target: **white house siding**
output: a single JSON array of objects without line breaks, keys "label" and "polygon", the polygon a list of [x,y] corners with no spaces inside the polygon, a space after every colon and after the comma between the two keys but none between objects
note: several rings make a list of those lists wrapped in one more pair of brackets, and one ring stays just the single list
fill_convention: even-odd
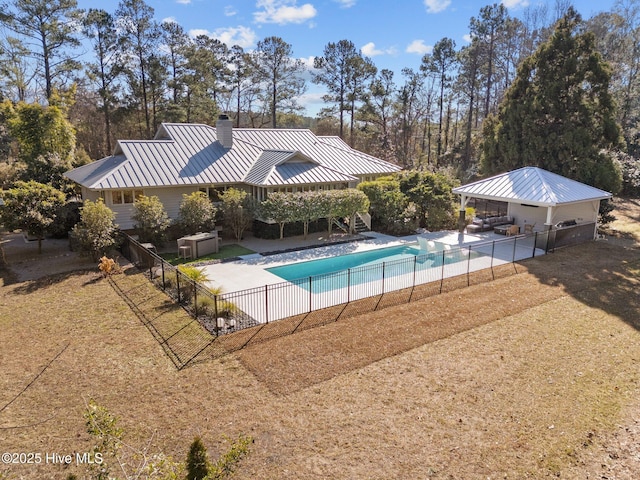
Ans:
[{"label": "white house siding", "polygon": [[[177,219],[179,215],[179,208],[182,201],[182,194],[189,194],[198,190],[198,186],[184,186],[180,187],[148,188],[143,189],[144,196],[157,196],[163,205],[170,219]],[[105,195],[107,205],[116,215],[115,223],[122,229],[134,229],[135,221],[131,218],[134,212],[133,204],[113,204],[110,192]],[[83,191],[83,198],[100,197],[99,192],[88,191],[86,196]]]},{"label": "white house siding", "polygon": [[599,206],[599,200],[594,201],[564,205],[554,208],[551,224],[555,224],[561,221],[570,220],[576,220],[578,223],[593,222],[597,221]]},{"label": "white house siding", "polygon": [[119,205],[107,204],[112,211],[116,214],[115,223],[122,229],[130,229],[134,227],[134,222],[131,218],[133,211],[133,204],[123,204]]},{"label": "white house siding", "polygon": [[100,191],[90,190],[85,187],[81,187],[81,195],[83,200],[87,200],[94,201],[101,197]]},{"label": "white house siding", "polygon": [[514,203],[509,203],[509,210],[508,214],[514,217],[516,224],[523,228],[524,224],[535,224],[535,229],[542,229],[546,222],[547,212],[547,207],[538,207],[525,205]]},{"label": "white house siding", "polygon": [[162,203],[170,219],[175,220],[179,219],[179,211],[183,198],[183,194],[187,194],[187,195],[199,190],[198,186],[191,185],[191,186],[170,187],[156,188],[145,188],[143,193],[147,196],[157,196]]},{"label": "white house siding", "polygon": [[[599,205],[599,200],[578,203],[561,205],[552,207],[551,224],[554,225],[559,222],[567,220],[576,220],[577,223],[596,222],[597,220]],[[509,203],[509,214],[515,218],[517,224],[522,227],[525,224],[536,224],[536,230],[542,230],[547,222],[547,216],[548,208],[544,206],[537,207],[513,203]]]}]

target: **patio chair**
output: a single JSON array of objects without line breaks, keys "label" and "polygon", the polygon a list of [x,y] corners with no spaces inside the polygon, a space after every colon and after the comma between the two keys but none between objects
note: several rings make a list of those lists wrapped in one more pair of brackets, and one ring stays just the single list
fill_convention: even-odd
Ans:
[{"label": "patio chair", "polygon": [[183,259],[192,258],[192,249],[190,245],[183,239],[185,238],[180,238],[177,240],[179,257],[182,257]]},{"label": "patio chair", "polygon": [[511,225],[508,229],[506,233],[507,236],[518,235],[520,231],[520,227],[517,225]]}]

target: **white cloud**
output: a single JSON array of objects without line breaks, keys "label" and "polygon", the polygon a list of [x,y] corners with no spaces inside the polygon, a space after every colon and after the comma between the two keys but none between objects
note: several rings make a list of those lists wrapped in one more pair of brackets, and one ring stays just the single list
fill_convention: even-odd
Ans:
[{"label": "white cloud", "polygon": [[167,17],[163,19],[162,19],[161,23],[177,23],[177,21],[175,17],[169,16],[171,17]]},{"label": "white cloud", "polygon": [[176,3],[181,4],[182,4],[186,5],[191,4],[191,0],[176,0]]},{"label": "white cloud", "polygon": [[317,15],[317,11],[313,5],[308,3],[297,7],[296,0],[258,0],[257,7],[264,9],[254,13],[254,18],[257,23],[273,23],[281,25],[292,23],[302,23],[313,18]]},{"label": "white cloud", "polygon": [[463,35],[463,41],[464,39],[467,43],[471,43],[473,38],[471,34],[467,34]]},{"label": "white cloud", "polygon": [[314,68],[314,62],[315,56],[311,56],[306,58],[302,58],[298,59],[304,64],[304,70],[301,74],[301,76],[307,83],[309,85],[312,83],[313,73],[317,72]]},{"label": "white cloud", "polygon": [[244,49],[250,48],[255,45],[258,37],[252,29],[242,26],[237,27],[221,28],[211,32],[204,29],[193,29],[189,31],[189,35],[195,38],[200,35],[205,35],[219,40],[223,43],[230,47],[234,45],[238,45]]},{"label": "white cloud", "polygon": [[357,2],[357,0],[333,0],[337,3],[340,4],[341,8],[350,8],[354,6]]},{"label": "white cloud", "polygon": [[502,0],[502,4],[507,8],[511,9],[524,8],[528,7],[530,4],[529,0]]},{"label": "white cloud", "polygon": [[224,15],[228,17],[234,16],[237,14],[237,10],[231,5],[229,5],[224,8]]},{"label": "white cloud", "polygon": [[305,68],[309,70],[313,70],[314,68],[314,64],[315,56],[311,56],[307,58],[300,58],[301,62],[304,64]]},{"label": "white cloud", "polygon": [[452,0],[424,0],[424,3],[427,8],[427,13],[438,13],[445,10],[450,4]]},{"label": "white cloud", "polygon": [[422,55],[429,53],[433,50],[433,46],[425,45],[423,40],[414,40],[409,44],[405,50],[408,53],[414,53]]},{"label": "white cloud", "polygon": [[379,56],[379,55],[388,54],[392,55],[396,53],[396,51],[393,47],[382,50],[377,48],[373,42],[369,42],[360,48],[363,55],[370,57]]},{"label": "white cloud", "polygon": [[383,54],[384,52],[375,48],[375,44],[372,42],[370,42],[361,47],[361,52],[366,56],[372,57]]},{"label": "white cloud", "polygon": [[295,98],[301,106],[305,108],[307,115],[316,115],[322,108],[326,106],[326,101],[322,98],[327,93],[323,91],[321,92],[311,92],[307,93]]}]

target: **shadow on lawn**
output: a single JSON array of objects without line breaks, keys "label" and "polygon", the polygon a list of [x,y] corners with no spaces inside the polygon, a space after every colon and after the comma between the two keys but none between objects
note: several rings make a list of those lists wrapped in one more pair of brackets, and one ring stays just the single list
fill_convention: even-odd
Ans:
[{"label": "shadow on lawn", "polygon": [[[93,269],[86,268],[48,275],[32,280],[24,281],[21,285],[14,289],[14,294],[23,295],[27,295],[35,292],[40,289],[47,288],[51,286],[62,282],[72,277],[80,275],[85,275],[93,273],[82,286],[84,286],[92,284],[100,280],[103,277]],[[17,279],[11,283],[18,283]],[[9,285],[6,281],[4,285]]]},{"label": "shadow on lawn", "polygon": [[638,292],[640,288],[640,249],[623,247],[609,242],[602,242],[591,242],[581,245],[562,249],[526,264],[530,273],[536,276],[543,284],[561,287],[574,298],[593,308],[597,308],[616,316],[640,331],[640,296]]}]

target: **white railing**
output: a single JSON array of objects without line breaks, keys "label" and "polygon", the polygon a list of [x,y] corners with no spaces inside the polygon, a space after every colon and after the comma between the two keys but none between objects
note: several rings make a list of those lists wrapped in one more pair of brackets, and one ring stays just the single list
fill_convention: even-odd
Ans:
[{"label": "white railing", "polygon": [[370,231],[371,229],[371,215],[367,212],[363,213],[357,212],[356,214],[363,222],[368,228]]}]

